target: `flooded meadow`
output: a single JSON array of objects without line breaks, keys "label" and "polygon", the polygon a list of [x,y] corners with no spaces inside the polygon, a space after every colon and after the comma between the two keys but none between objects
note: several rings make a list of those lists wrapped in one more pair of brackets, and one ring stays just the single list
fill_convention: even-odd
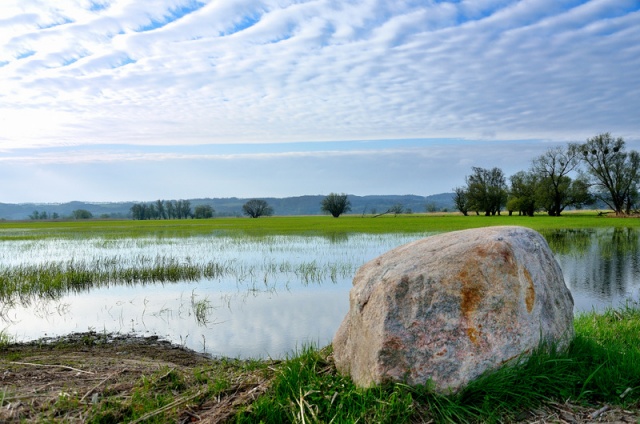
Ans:
[{"label": "flooded meadow", "polygon": [[[18,342],[85,331],[131,333],[138,335],[156,335],[197,351],[213,355],[246,358],[281,358],[307,344],[325,345],[329,343],[348,309],[348,295],[354,273],[364,263],[397,246],[433,234],[434,233],[378,234],[277,235],[255,236],[212,233],[185,237],[77,237],[4,240],[0,242],[0,330]],[[619,306],[628,300],[638,301],[640,286],[640,237],[637,229],[617,228],[542,231],[554,252],[575,300],[575,312]]]}]

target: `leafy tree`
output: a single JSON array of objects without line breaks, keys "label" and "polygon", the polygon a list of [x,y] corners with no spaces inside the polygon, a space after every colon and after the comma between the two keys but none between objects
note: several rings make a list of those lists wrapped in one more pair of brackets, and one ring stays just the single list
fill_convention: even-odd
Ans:
[{"label": "leafy tree", "polygon": [[145,219],[157,219],[158,217],[158,213],[155,204],[146,204],[145,207],[147,218]]},{"label": "leafy tree", "polygon": [[145,219],[144,216],[144,205],[142,204],[133,204],[130,209],[132,219],[136,220],[140,220]]},{"label": "leafy tree", "polygon": [[165,211],[168,219],[173,219],[177,217],[176,212],[176,210],[175,201],[169,201],[165,202],[165,206],[166,210]]},{"label": "leafy tree", "polygon": [[511,215],[513,211],[518,211],[519,215],[533,216],[537,208],[536,203],[537,184],[538,180],[533,172],[520,171],[510,177],[511,187],[509,191],[508,198],[506,206],[509,213]]},{"label": "leafy tree", "polygon": [[321,210],[322,212],[331,214],[334,218],[338,217],[342,214],[347,212],[351,210],[351,204],[348,198],[346,193],[339,194],[335,193],[329,193],[321,202]]},{"label": "leafy tree", "polygon": [[589,192],[589,185],[584,178],[580,178],[572,179],[566,175],[554,181],[548,177],[540,180],[537,187],[536,194],[536,203],[551,216],[560,216],[566,207],[571,206],[578,208],[593,203],[593,198]]},{"label": "leafy tree", "polygon": [[130,208],[132,219],[137,220],[164,219],[183,219],[192,218],[193,216],[191,209],[190,201],[186,200],[171,200],[167,201],[159,200],[152,203],[136,203]]},{"label": "leafy tree", "polygon": [[489,169],[476,167],[472,167],[473,174],[467,177],[467,189],[466,189],[469,208],[477,213],[484,212],[486,216],[499,214],[502,207],[506,205],[507,197],[507,189],[506,180],[502,170],[496,167]]},{"label": "leafy tree", "polygon": [[158,219],[167,219],[167,213],[165,208],[165,204],[164,200],[157,200],[155,205],[158,217]]},{"label": "leafy tree", "polygon": [[244,214],[252,218],[257,218],[261,216],[269,216],[273,214],[273,209],[265,200],[257,199],[251,199],[245,203],[242,207]]},{"label": "leafy tree", "polygon": [[640,177],[640,154],[635,151],[625,152],[625,140],[621,137],[615,139],[608,133],[603,133],[589,139],[583,144],[579,146],[590,184],[596,188],[595,196],[607,204],[618,216],[629,214],[637,201],[638,195],[638,185]]},{"label": "leafy tree", "polygon": [[537,199],[539,206],[546,210],[549,215],[558,217],[566,207],[571,206],[580,207],[590,199],[584,181],[574,181],[567,175],[579,166],[581,149],[576,143],[570,143],[566,148],[558,147],[549,149],[546,153],[533,160],[532,169],[538,179]]},{"label": "leafy tree", "polygon": [[140,204],[134,204],[131,208],[131,215],[134,220],[146,220],[155,219],[158,217],[157,210],[153,204],[138,203]]},{"label": "leafy tree", "polygon": [[213,208],[209,205],[199,205],[195,207],[194,212],[194,218],[199,219],[203,219],[212,218],[214,213],[214,212]]},{"label": "leafy tree", "polygon": [[456,207],[464,216],[468,216],[469,205],[468,196],[467,190],[463,187],[455,187],[454,190],[454,196],[453,200]]},{"label": "leafy tree", "polygon": [[191,209],[190,202],[189,200],[179,200],[176,202],[176,206],[177,218],[180,219],[185,219],[189,218],[193,216]]},{"label": "leafy tree", "polygon": [[82,219],[90,219],[93,217],[92,213],[87,210],[83,209],[79,209],[72,211],[72,217],[77,220]]}]

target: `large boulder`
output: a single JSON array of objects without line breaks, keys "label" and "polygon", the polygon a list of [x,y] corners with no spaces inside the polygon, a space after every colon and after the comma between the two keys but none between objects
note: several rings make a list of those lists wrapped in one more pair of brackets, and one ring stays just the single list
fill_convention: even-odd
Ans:
[{"label": "large boulder", "polygon": [[544,238],[532,229],[510,226],[465,230],[428,237],[396,248],[365,264],[356,273],[350,293],[350,309],[333,340],[334,360],[339,371],[350,376],[358,386],[365,387],[388,382],[402,382],[412,385],[426,384],[431,380],[435,390],[446,393],[457,390],[487,370],[495,368],[544,344],[554,344],[562,350],[573,337],[573,299],[565,284],[561,270]]}]

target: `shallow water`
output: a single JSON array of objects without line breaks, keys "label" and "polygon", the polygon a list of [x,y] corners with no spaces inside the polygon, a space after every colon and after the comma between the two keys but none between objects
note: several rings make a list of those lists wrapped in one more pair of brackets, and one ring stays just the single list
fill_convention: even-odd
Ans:
[{"label": "shallow water", "polygon": [[[258,238],[213,236],[209,237],[105,240],[99,239],[18,241],[0,243],[0,265],[4,267],[71,261],[78,263],[115,262],[119,267],[140,266],[147,258],[170,257],[182,262],[201,263],[213,260],[227,265],[229,273],[219,278],[188,282],[121,285],[109,285],[57,298],[33,300],[26,305],[20,303],[0,305],[0,314],[5,332],[21,341],[88,330],[157,335],[195,350],[218,356],[245,357],[282,357],[309,343],[321,346],[328,344],[348,310],[348,295],[352,276],[363,263],[394,247],[423,237],[428,234],[394,234],[376,235],[356,234],[351,236],[327,237],[274,236]],[[576,312],[622,305],[626,299],[638,300],[640,281],[640,241],[636,230],[599,229],[555,231],[544,234],[555,253],[574,298]]]}]

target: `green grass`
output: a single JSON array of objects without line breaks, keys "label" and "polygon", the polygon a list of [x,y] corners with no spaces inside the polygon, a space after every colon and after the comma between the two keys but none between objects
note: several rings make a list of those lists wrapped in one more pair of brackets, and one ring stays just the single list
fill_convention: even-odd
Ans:
[{"label": "green grass", "polygon": [[0,330],[0,349],[7,346],[8,345],[14,341],[13,337],[7,333],[5,329],[1,329],[3,330]]},{"label": "green grass", "polygon": [[358,389],[348,377],[339,375],[330,361],[330,347],[323,350],[304,349],[300,355],[289,360],[280,368],[270,391],[236,416],[238,423],[329,422],[365,422],[388,423],[428,421],[457,423],[466,422],[497,422],[512,421],[547,402],[570,403],[582,406],[598,407],[606,404],[638,409],[640,402],[640,311],[635,304],[621,309],[608,311],[602,314],[593,313],[581,314],[575,320],[576,337],[566,352],[556,352],[552,349],[540,349],[516,365],[503,368],[486,374],[456,394],[447,396],[435,393],[427,387],[409,387],[403,384],[395,384],[369,389]]},{"label": "green grass", "polygon": [[496,225],[516,225],[528,227],[539,231],[557,228],[561,228],[640,227],[640,219],[630,218],[616,218],[600,216],[594,211],[567,213],[560,217],[552,217],[542,214],[532,217],[503,215],[490,217],[471,215],[466,217],[456,214],[416,214],[378,217],[355,215],[344,215],[338,218],[327,216],[299,216],[248,218],[217,218],[205,220],[158,220],[144,221],[122,220],[55,222],[22,221],[18,222],[6,221],[0,222],[0,240],[22,240],[46,238],[73,238],[97,236],[114,238],[155,236],[160,237],[188,237],[198,235],[225,234],[243,234],[255,236],[277,235],[337,235],[351,233],[391,233],[442,232]]}]

